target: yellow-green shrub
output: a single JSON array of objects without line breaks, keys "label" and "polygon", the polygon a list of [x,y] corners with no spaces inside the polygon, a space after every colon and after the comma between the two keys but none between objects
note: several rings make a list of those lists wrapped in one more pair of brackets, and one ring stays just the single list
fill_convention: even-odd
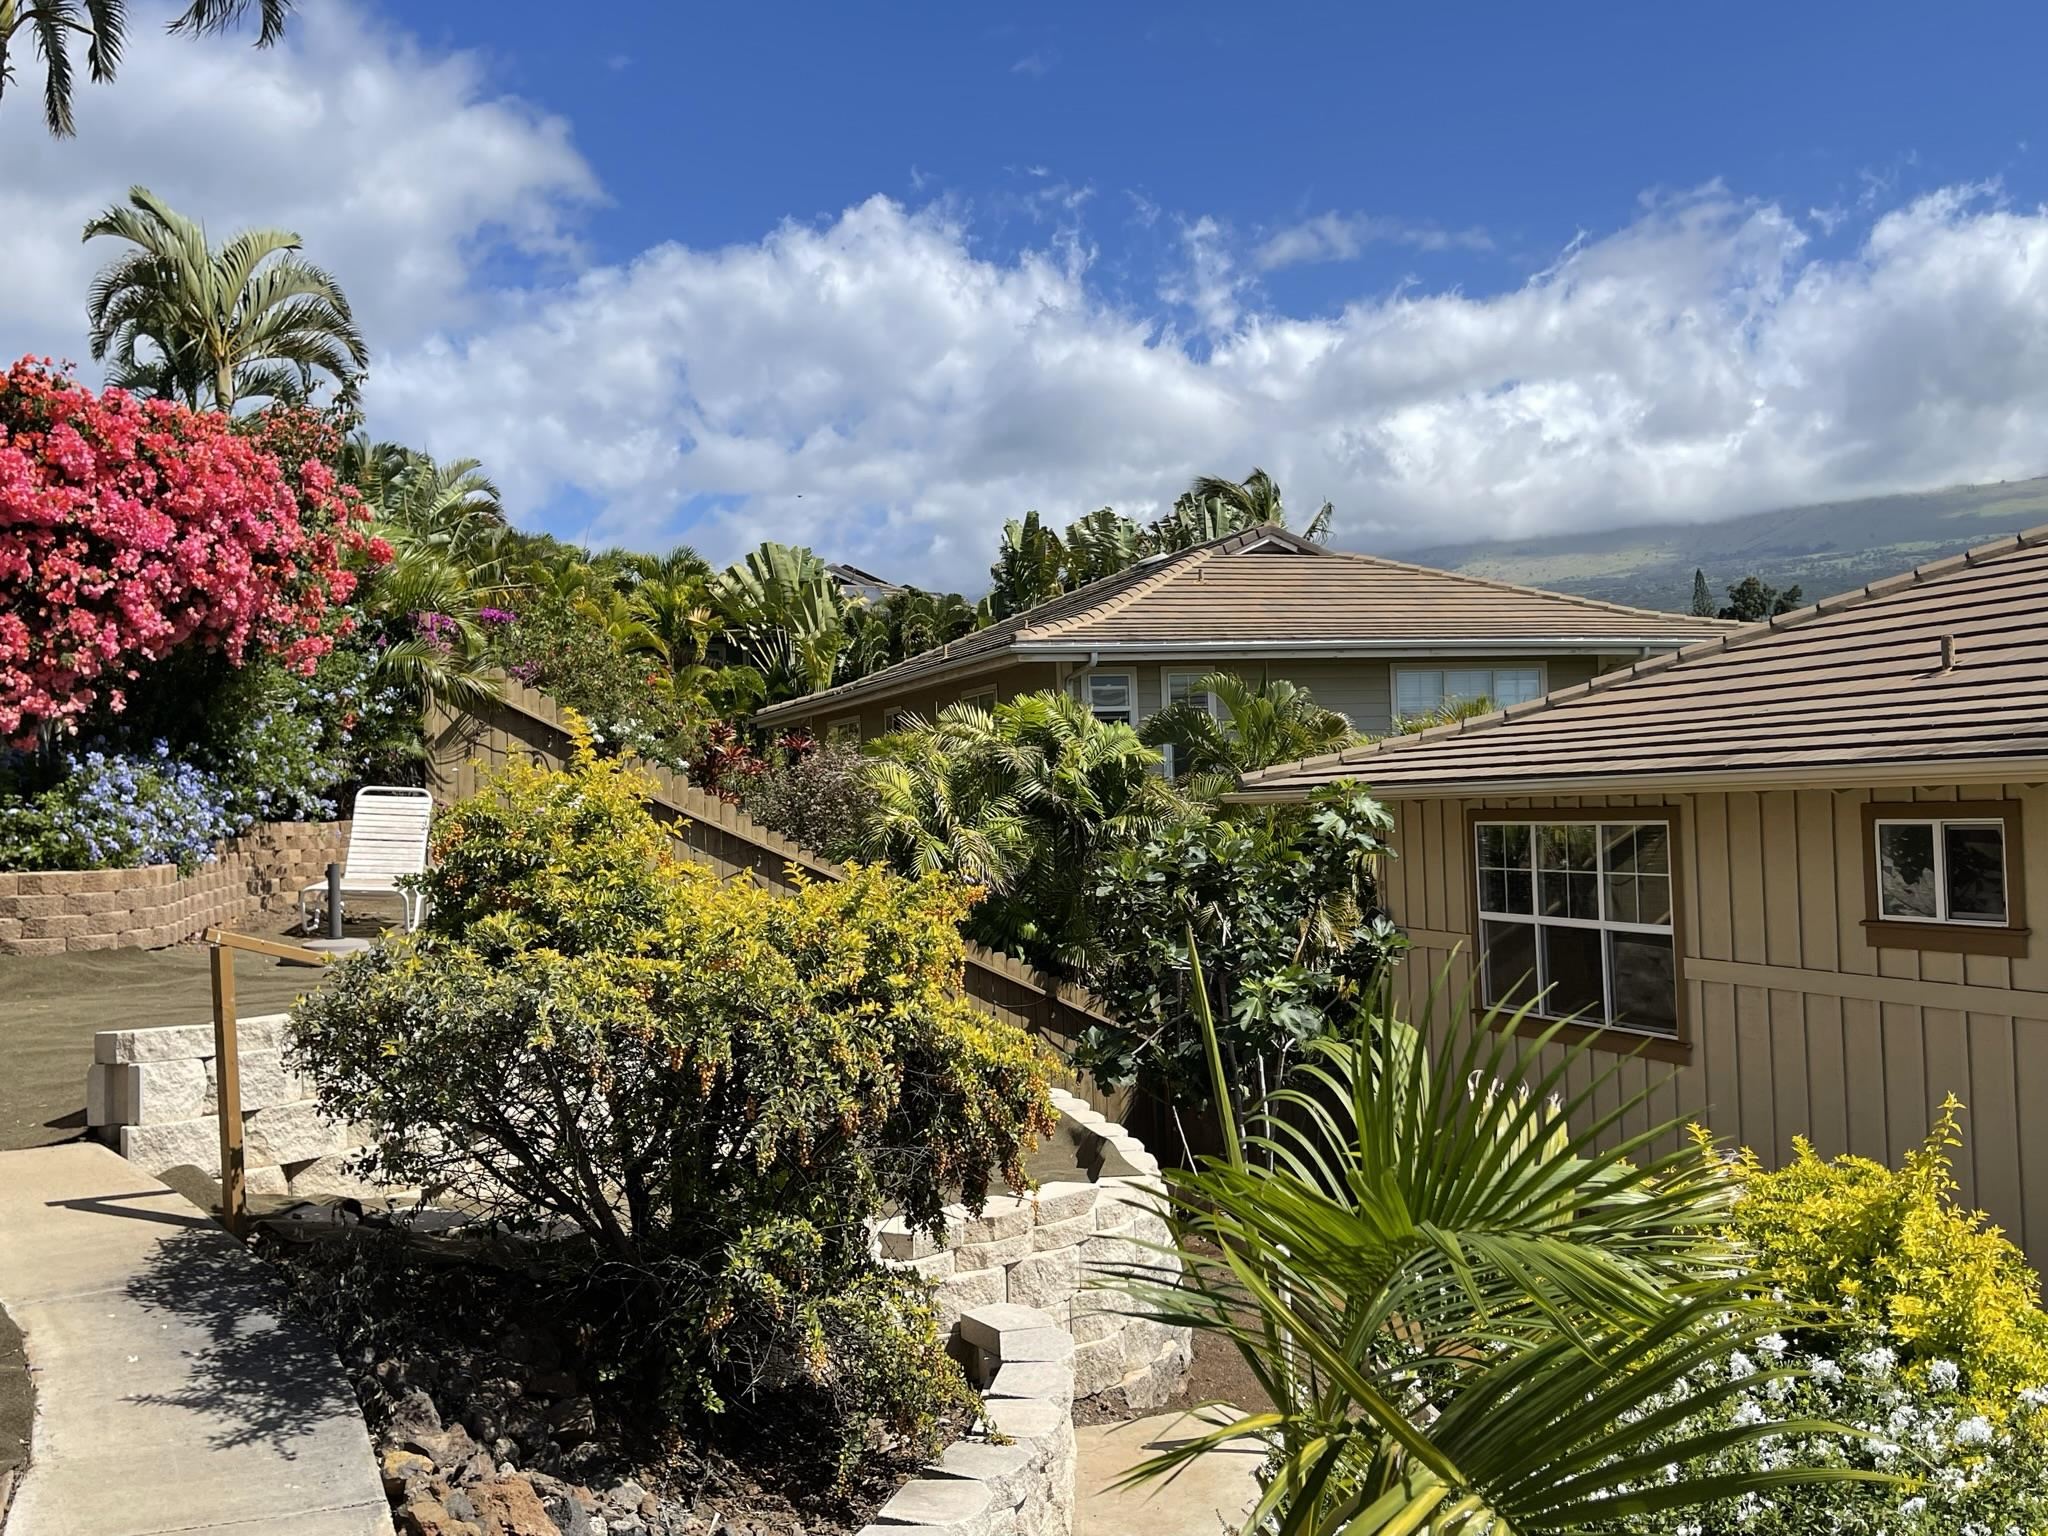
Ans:
[{"label": "yellow-green shrub", "polygon": [[1964,1389],[1987,1413],[2003,1413],[2020,1390],[2048,1384],[2048,1317],[2039,1306],[2039,1281],[2020,1250],[1983,1216],[1960,1207],[1949,1153],[1962,1144],[1958,1126],[1961,1105],[1951,1096],[1924,1143],[1896,1170],[1858,1156],[1822,1160],[1803,1137],[1795,1142],[1795,1158],[1782,1170],[1768,1171],[1746,1150],[1738,1166],[1743,1191],[1735,1207],[1734,1234],[1755,1254],[1761,1275],[1794,1301],[1828,1309],[1851,1335],[1874,1336],[1898,1352],[1908,1372],[1922,1371],[1935,1359],[1950,1359],[1962,1367]]},{"label": "yellow-green shrub", "polygon": [[577,1286],[602,1291],[625,1357],[646,1364],[666,1401],[711,1406],[764,1386],[803,1393],[837,1424],[843,1472],[876,1418],[928,1451],[943,1411],[965,1405],[964,1381],[944,1357],[923,1292],[869,1256],[867,1221],[887,1208],[935,1230],[949,1198],[977,1205],[998,1176],[1022,1184],[1024,1154],[1054,1126],[1045,1058],[1025,1035],[980,1013],[959,993],[968,892],[947,878],[908,881],[872,868],[782,895],[679,859],[646,805],[647,783],[631,766],[598,758],[584,740],[566,773],[513,763],[436,823],[424,927],[343,964],[334,985],[302,1004],[292,1023],[300,1063],[333,1111],[380,1133],[383,1167],[403,1182],[450,1187],[496,1217],[573,1227],[582,1237],[565,1251]]}]

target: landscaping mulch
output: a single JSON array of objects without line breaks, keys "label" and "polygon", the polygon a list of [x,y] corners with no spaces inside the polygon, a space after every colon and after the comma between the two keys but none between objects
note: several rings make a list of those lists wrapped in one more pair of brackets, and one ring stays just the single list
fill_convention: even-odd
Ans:
[{"label": "landscaping mulch", "polygon": [[623,1383],[620,1370],[593,1366],[586,1344],[592,1329],[569,1318],[560,1297],[504,1259],[515,1250],[460,1226],[439,1234],[356,1222],[349,1213],[306,1213],[263,1222],[256,1245],[284,1276],[293,1307],[331,1333],[363,1407],[400,1536],[466,1536],[475,1528],[551,1536],[852,1536],[917,1469],[915,1461],[874,1451],[844,1488],[833,1486],[833,1448],[770,1397],[732,1405],[679,1430],[673,1415]]}]

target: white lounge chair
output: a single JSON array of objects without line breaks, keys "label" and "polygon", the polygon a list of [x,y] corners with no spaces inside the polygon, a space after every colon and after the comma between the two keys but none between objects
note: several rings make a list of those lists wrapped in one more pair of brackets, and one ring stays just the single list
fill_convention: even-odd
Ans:
[{"label": "white lounge chair", "polygon": [[[412,931],[424,916],[424,894],[401,889],[396,878],[425,872],[433,800],[428,789],[390,786],[365,786],[355,796],[351,831],[343,868],[341,894],[397,896],[402,904],[404,931]],[[328,885],[324,879],[304,886],[301,893],[301,932],[312,932],[312,910],[323,906]]]}]

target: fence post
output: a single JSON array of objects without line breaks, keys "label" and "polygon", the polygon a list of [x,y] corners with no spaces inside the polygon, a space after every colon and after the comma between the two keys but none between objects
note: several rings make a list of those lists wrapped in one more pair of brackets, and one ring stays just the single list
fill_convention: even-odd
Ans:
[{"label": "fence post", "polygon": [[247,1215],[246,1166],[239,1085],[239,1052],[234,985],[234,958],[232,949],[216,941],[211,947],[211,963],[216,1053],[217,1109],[221,1155],[222,1220],[231,1234],[242,1237]]}]

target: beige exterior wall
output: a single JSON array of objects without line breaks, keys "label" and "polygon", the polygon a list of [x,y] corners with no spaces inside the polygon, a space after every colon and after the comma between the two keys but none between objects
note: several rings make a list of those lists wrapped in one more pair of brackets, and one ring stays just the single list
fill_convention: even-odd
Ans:
[{"label": "beige exterior wall", "polygon": [[[1162,707],[1167,674],[1230,670],[1255,683],[1267,678],[1291,680],[1309,689],[1319,703],[1344,714],[1358,730],[1377,736],[1391,728],[1393,669],[1409,665],[1432,667],[1543,667],[1548,690],[1575,685],[1614,665],[1625,665],[1635,657],[1609,658],[1582,655],[1535,658],[1506,656],[1469,658],[1363,659],[1260,658],[1239,660],[1197,655],[1187,660],[1102,661],[1095,671],[1134,677],[1140,721]],[[836,711],[826,709],[802,722],[821,736],[839,721],[858,719],[863,740],[886,733],[890,720],[902,710],[929,716],[950,703],[992,691],[1003,701],[1021,694],[1056,687],[1086,670],[1072,662],[1032,661],[960,678],[936,677],[922,689]]]},{"label": "beige exterior wall", "polygon": [[[1387,870],[1387,904],[1415,944],[1398,978],[1411,1017],[1419,1014],[1433,979],[1447,971],[1453,996],[1469,982],[1472,950],[1472,851],[1467,845],[1467,811],[1476,807],[1552,807],[1575,810],[1678,806],[1679,969],[1687,1040],[1676,1064],[1636,1059],[1595,1101],[1603,1111],[1648,1085],[1657,1085],[1624,1127],[1635,1131],[1683,1114],[1779,1163],[1803,1133],[1824,1156],[1852,1152],[1895,1165],[1925,1134],[1935,1109],[1951,1091],[1967,1106],[1957,1170],[1963,1200],[1988,1214],[2048,1269],[2048,939],[2030,939],[2018,959],[1873,946],[1867,938],[1862,808],[1866,801],[2017,800],[2024,832],[2015,877],[2030,913],[2048,912],[2048,787],[1960,782],[1900,790],[1804,790],[1629,796],[1411,800],[1397,803],[1396,858]],[[1612,1059],[1597,1054],[1574,1069],[1585,1083]]]}]

